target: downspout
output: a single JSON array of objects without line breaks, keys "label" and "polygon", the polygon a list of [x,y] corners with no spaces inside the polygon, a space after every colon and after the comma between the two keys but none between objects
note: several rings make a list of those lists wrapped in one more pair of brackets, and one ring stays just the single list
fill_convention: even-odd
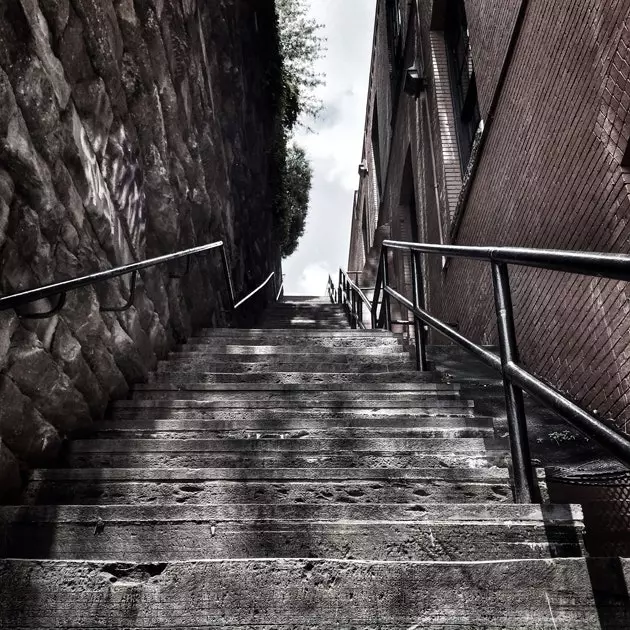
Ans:
[{"label": "downspout", "polygon": [[519,11],[511,33],[507,51],[504,58],[497,84],[488,112],[484,127],[476,150],[476,157],[470,166],[470,170],[462,189],[449,235],[449,242],[453,243],[457,236],[463,216],[463,211],[468,201],[474,180],[477,174],[481,156],[490,132],[511,64],[520,35],[529,3],[529,0],[521,0]]}]

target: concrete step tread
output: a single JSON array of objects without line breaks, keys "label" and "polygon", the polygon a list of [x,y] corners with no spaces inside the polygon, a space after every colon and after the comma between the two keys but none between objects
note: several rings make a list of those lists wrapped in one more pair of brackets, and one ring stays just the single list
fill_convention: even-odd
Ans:
[{"label": "concrete step tread", "polygon": [[337,439],[297,439],[293,438],[285,439],[156,439],[81,439],[70,442],[68,446],[70,452],[96,452],[103,451],[134,452],[153,451],[174,452],[178,451],[214,453],[225,451],[263,452],[268,451],[328,453],[339,454],[344,451],[381,453],[386,452],[412,452],[417,453],[456,452],[470,454],[477,452],[482,453],[495,450],[504,450],[507,440],[490,438],[355,438],[351,440]]},{"label": "concrete step tread", "polygon": [[283,451],[247,452],[238,451],[210,453],[200,451],[160,452],[82,452],[69,453],[64,460],[64,467],[99,468],[229,468],[233,466],[244,468],[380,468],[397,469],[420,468],[448,469],[500,467],[507,468],[508,456],[507,451],[491,451],[463,453],[451,452],[419,453],[411,452],[374,452],[316,453]]},{"label": "concrete step tread", "polygon": [[266,417],[245,417],[241,419],[207,419],[201,418],[177,419],[157,418],[153,419],[139,418],[121,418],[96,424],[88,430],[93,432],[140,431],[228,431],[232,430],[257,431],[313,431],[337,429],[341,430],[376,429],[402,430],[406,429],[429,430],[464,429],[493,429],[493,418],[481,416],[448,417],[416,417],[404,416],[399,418],[394,416],[322,418],[306,414],[302,417],[296,415],[270,414]]},{"label": "concrete step tread", "polygon": [[[388,561],[305,559],[280,559],[179,561],[156,563],[80,561],[0,560],[0,581],[10,586],[6,597],[0,598],[0,617],[8,628],[25,629],[46,628],[152,629],[203,628],[296,630],[300,628],[323,630],[354,627],[387,630],[406,628],[440,629],[453,628],[520,630],[590,630],[601,627],[602,614],[610,627],[627,628],[627,581],[630,576],[628,560],[575,558],[482,562],[466,561]],[[592,580],[594,574],[601,578],[595,595]]]},{"label": "concrete step tread", "polygon": [[448,394],[457,392],[461,389],[457,383],[399,383],[395,382],[383,383],[308,383],[294,384],[272,383],[208,383],[189,381],[185,383],[171,383],[167,382],[140,384],[134,386],[134,391],[201,391],[224,392],[284,392],[288,393],[319,392],[327,393],[334,392],[357,392],[361,393],[380,392],[404,393],[413,392]]},{"label": "concrete step tread", "polygon": [[192,361],[188,358],[175,361],[167,361],[159,362],[157,368],[157,374],[161,375],[165,373],[180,375],[186,375],[190,373],[211,372],[245,374],[263,373],[267,374],[286,373],[299,375],[306,374],[325,373],[333,375],[340,374],[367,374],[386,373],[390,367],[392,373],[408,372],[412,374],[417,374],[415,364],[410,361],[406,363],[398,363],[390,365],[377,362],[333,363],[322,361],[284,361],[271,364],[264,362],[220,361]]},{"label": "concrete step tread", "polygon": [[418,409],[433,410],[433,415],[439,415],[439,409],[470,410],[474,409],[474,402],[470,400],[464,400],[454,397],[450,399],[446,398],[399,396],[392,400],[388,399],[383,399],[383,395],[370,399],[365,397],[361,399],[341,398],[329,400],[316,397],[309,399],[303,395],[296,400],[285,395],[266,400],[260,400],[241,398],[234,396],[223,399],[210,400],[190,398],[170,398],[160,399],[152,398],[115,401],[112,406],[113,410],[165,408],[173,410],[180,409],[222,409],[245,408],[254,410],[271,409],[282,407],[293,409],[333,409],[337,410],[358,409],[378,410],[391,409]]},{"label": "concrete step tread", "polygon": [[319,331],[280,329],[274,331],[271,329],[251,329],[217,328],[215,329],[202,329],[196,333],[196,337],[201,337],[208,338],[225,336],[229,337],[253,339],[272,337],[280,337],[291,338],[295,337],[322,338],[359,339],[370,339],[395,338],[399,340],[400,336],[388,331],[349,329],[345,331]]},{"label": "concrete step tread", "polygon": [[[205,356],[222,355],[260,355],[267,356],[290,355],[300,355],[305,353],[305,345],[299,345],[250,345],[228,344],[215,345],[211,344],[196,344],[190,342],[174,346],[173,352],[185,354],[192,353]],[[404,355],[405,351],[401,345],[383,344],[376,346],[333,346],[329,347],[309,345],[309,354],[364,356]]]},{"label": "concrete step tread", "polygon": [[424,504],[420,503],[402,504],[297,504],[293,505],[269,504],[198,505],[194,504],[126,505],[85,506],[81,505],[29,506],[0,506],[0,523],[10,524],[20,522],[91,523],[101,518],[104,522],[182,522],[189,521],[228,522],[278,522],[365,523],[404,523],[411,522],[461,524],[494,523],[509,526],[529,523],[538,524],[581,523],[582,511],[580,504],[527,505],[490,503],[472,504]]},{"label": "concrete step tread", "polygon": [[161,481],[271,481],[301,482],[315,484],[330,481],[396,481],[400,480],[414,482],[423,481],[464,481],[486,483],[504,482],[509,478],[507,469],[497,467],[461,469],[364,469],[354,468],[348,469],[320,468],[315,471],[311,468],[235,468],[200,469],[190,468],[106,468],[101,470],[73,468],[65,469],[34,469],[30,474],[30,481],[88,480],[105,481],[138,481],[142,480]]},{"label": "concrete step tread", "polygon": [[248,373],[236,374],[232,372],[192,372],[168,371],[151,374],[149,383],[175,382],[182,380],[187,383],[198,383],[211,382],[219,384],[228,383],[243,384],[247,383],[292,384],[332,384],[395,383],[399,384],[410,383],[439,383],[446,382],[438,372],[428,372],[424,373],[412,371],[374,372],[364,373],[358,372],[318,372],[308,373],[292,372]]},{"label": "concrete step tread", "polygon": [[241,353],[218,352],[200,350],[184,351],[173,351],[168,353],[168,361],[194,360],[199,363],[204,361],[219,362],[265,363],[271,365],[280,365],[291,362],[300,362],[319,363],[332,362],[341,364],[354,363],[373,363],[381,365],[402,364],[411,362],[409,352],[399,351],[390,353],[374,352],[322,352],[306,351],[302,348],[303,352],[282,352],[263,354],[258,354],[253,352]]}]

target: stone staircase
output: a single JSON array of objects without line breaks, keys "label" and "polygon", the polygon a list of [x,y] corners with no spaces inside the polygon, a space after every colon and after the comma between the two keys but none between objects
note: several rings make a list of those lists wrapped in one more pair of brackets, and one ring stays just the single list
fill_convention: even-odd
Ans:
[{"label": "stone staircase", "polygon": [[624,560],[583,558],[581,509],[574,505],[513,505],[505,439],[496,438],[492,418],[478,415],[472,402],[462,398],[459,385],[432,373],[417,373],[399,338],[391,333],[351,331],[340,308],[323,300],[295,298],[272,307],[257,330],[205,329],[163,361],[148,384],[136,387],[131,399],[115,403],[110,418],[89,435],[77,435],[69,442],[60,468],[32,472],[20,506],[0,507],[0,583],[0,627],[10,629],[95,628],[400,629],[592,629],[627,628],[625,579],[630,567]]}]

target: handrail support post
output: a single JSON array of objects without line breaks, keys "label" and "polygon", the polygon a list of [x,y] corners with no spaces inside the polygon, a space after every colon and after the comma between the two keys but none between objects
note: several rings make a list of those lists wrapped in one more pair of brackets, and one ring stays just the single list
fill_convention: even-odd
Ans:
[{"label": "handrail support post", "polygon": [[[426,353],[426,332],[424,323],[413,313],[415,343],[416,361],[416,366],[418,371],[428,371],[428,363]],[[411,255],[412,277],[413,300],[415,308],[425,310],[425,305],[424,292],[422,282],[420,254],[412,250]]]},{"label": "handrail support post", "polygon": [[[383,298],[385,310],[385,329],[391,331],[392,329],[391,306],[390,295],[385,291],[383,291]],[[388,264],[388,253],[387,249],[384,245],[381,250],[383,275],[383,289],[389,286],[388,281],[389,281]]]},{"label": "handrail support post", "polygon": [[505,263],[492,262],[492,269],[495,303],[502,369],[502,376],[505,395],[508,429],[512,461],[515,502],[520,503],[534,503],[534,481],[522,388],[514,385],[506,373],[505,366],[519,361],[514,321],[508,269]]}]

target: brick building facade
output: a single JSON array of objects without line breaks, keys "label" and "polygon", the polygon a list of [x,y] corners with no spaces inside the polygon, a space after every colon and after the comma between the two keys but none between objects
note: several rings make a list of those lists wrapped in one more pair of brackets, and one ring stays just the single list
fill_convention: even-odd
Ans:
[{"label": "brick building facade", "polygon": [[[362,285],[373,283],[382,238],[468,245],[505,245],[628,253],[630,230],[630,0],[378,0],[363,150],[353,212],[348,270],[359,271]],[[630,416],[630,337],[628,333],[629,287],[624,283],[533,269],[511,268],[517,332],[524,364],[602,417],[614,419],[625,429]],[[480,263],[431,257],[423,261],[429,311],[456,325],[466,335],[485,344],[497,341],[489,266]],[[394,282],[409,295],[409,264],[402,258],[392,261]]]}]

